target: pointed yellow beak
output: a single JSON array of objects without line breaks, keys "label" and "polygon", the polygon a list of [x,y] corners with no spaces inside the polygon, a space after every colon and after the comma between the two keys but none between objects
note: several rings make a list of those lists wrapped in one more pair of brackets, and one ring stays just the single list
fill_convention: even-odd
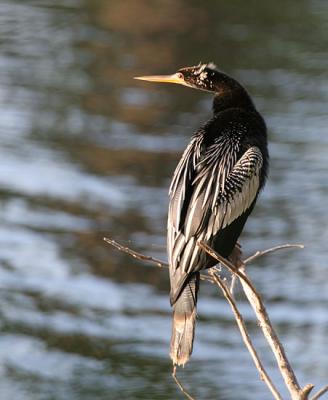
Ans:
[{"label": "pointed yellow beak", "polygon": [[182,74],[178,73],[176,73],[172,75],[161,75],[149,76],[145,76],[135,77],[134,79],[142,80],[152,82],[171,83],[180,84],[185,85],[185,82],[182,76]]}]

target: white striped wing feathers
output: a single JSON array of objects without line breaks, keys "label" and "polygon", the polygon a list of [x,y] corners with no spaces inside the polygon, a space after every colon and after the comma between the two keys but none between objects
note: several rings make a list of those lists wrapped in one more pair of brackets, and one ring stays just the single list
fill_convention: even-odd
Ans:
[{"label": "white striped wing feathers", "polygon": [[[229,225],[249,208],[255,199],[260,185],[260,173],[263,162],[262,154],[258,147],[254,146],[248,149],[237,162],[237,156],[239,149],[239,142],[232,143],[231,138],[221,137],[219,142],[208,148],[204,156],[200,157],[202,141],[201,137],[196,136],[187,148],[176,169],[170,190],[170,201],[168,223],[168,251],[171,273],[178,268],[186,272],[193,270],[193,265],[199,254],[196,242],[198,240],[208,240],[217,234],[222,229]],[[191,188],[190,200],[186,199],[186,187]]]},{"label": "white striped wing feathers", "polygon": [[257,147],[250,147],[235,165],[230,173],[227,177],[223,189],[221,188],[209,221],[205,238],[208,240],[213,235],[230,224],[247,210],[251,205],[255,199],[260,186],[260,172],[263,162],[262,154]]}]

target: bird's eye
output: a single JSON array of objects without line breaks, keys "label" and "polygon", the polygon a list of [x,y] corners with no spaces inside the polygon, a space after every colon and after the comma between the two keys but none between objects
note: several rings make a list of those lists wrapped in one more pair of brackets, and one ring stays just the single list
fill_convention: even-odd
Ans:
[{"label": "bird's eye", "polygon": [[177,75],[178,78],[180,79],[184,79],[184,75],[182,73],[178,72]]}]

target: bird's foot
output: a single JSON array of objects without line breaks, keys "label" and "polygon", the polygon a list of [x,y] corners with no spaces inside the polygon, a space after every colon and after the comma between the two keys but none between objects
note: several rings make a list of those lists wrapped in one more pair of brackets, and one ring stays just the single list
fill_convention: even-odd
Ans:
[{"label": "bird's foot", "polygon": [[243,267],[244,265],[244,264],[242,260],[242,252],[240,243],[237,242],[232,252],[229,257],[229,259],[233,265],[237,267],[238,269]]}]

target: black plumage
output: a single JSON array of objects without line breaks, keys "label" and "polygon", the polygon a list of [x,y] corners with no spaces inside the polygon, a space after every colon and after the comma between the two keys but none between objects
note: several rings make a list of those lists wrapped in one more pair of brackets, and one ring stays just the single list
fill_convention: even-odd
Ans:
[{"label": "black plumage", "polygon": [[259,193],[265,182],[268,166],[267,136],[265,123],[244,87],[235,80],[217,69],[213,64],[203,64],[197,66],[180,69],[176,74],[169,76],[151,76],[138,78],[151,81],[176,83],[214,93],[213,108],[213,117],[194,134],[174,173],[169,193],[170,199],[168,217],[168,250],[171,290],[170,298],[173,309],[173,323],[170,355],[175,365],[183,365],[187,362],[192,351],[196,314],[197,295],[199,284],[199,271],[217,264],[215,260],[199,248],[196,241],[203,240],[224,257],[230,257],[247,219],[255,204]]}]

